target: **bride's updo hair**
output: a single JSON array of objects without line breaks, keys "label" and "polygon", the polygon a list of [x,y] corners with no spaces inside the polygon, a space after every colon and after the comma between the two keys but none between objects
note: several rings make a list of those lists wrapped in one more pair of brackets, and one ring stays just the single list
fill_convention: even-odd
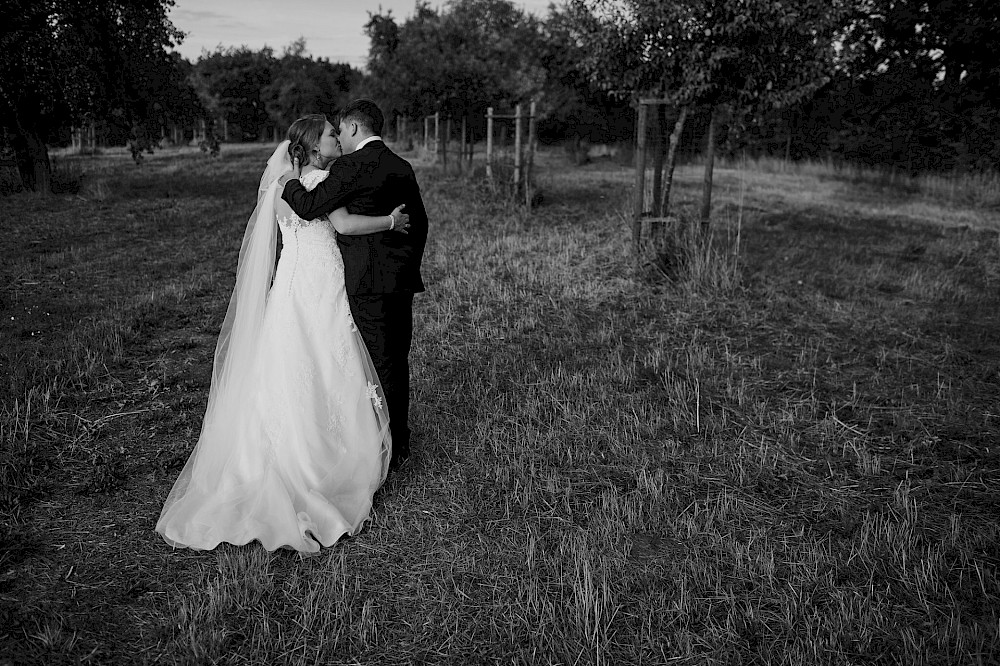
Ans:
[{"label": "bride's updo hair", "polygon": [[294,121],[288,130],[286,138],[290,141],[288,152],[290,160],[298,159],[300,168],[310,164],[313,149],[318,145],[326,126],[327,119],[324,114],[310,114]]}]

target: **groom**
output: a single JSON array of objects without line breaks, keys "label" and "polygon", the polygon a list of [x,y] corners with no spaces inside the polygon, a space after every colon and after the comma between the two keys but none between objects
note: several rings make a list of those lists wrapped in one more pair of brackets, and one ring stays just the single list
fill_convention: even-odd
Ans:
[{"label": "groom", "polygon": [[402,202],[409,217],[409,233],[381,232],[357,236],[337,235],[344,262],[346,289],[353,318],[360,331],[379,377],[388,406],[393,449],[389,470],[395,470],[409,455],[410,431],[407,425],[409,402],[409,353],[412,335],[412,306],[414,293],[425,291],[419,269],[429,227],[427,217],[412,166],[387,148],[380,135],[384,124],[383,114],[374,102],[362,98],[349,103],[340,114],[339,139],[344,154],[330,166],[330,176],[308,192],[293,175],[281,177],[286,182],[282,197],[299,217],[310,221],[345,206],[350,213],[386,216]]}]

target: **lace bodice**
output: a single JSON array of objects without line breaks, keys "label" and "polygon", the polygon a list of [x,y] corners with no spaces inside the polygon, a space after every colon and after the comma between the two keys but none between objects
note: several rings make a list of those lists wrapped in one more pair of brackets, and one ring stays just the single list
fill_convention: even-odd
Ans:
[{"label": "lace bodice", "polygon": [[[285,205],[279,205],[277,219],[278,223],[282,230],[289,229],[299,229],[321,223],[330,224],[326,217],[318,218],[314,220],[305,220],[297,215]],[[309,172],[300,177],[300,182],[307,191],[311,191],[321,182],[329,176],[329,172],[318,168],[317,170]]]},{"label": "lace bodice", "polygon": [[[336,241],[336,232],[331,221],[326,216],[311,220],[305,220],[294,213],[285,201],[279,199],[276,205],[276,216],[282,242],[281,254],[274,284],[283,284],[288,290],[297,282],[298,288],[310,292],[327,289],[332,284],[343,285],[343,260]],[[316,170],[301,176],[300,181],[307,190],[312,190],[330,174],[324,170]]]}]

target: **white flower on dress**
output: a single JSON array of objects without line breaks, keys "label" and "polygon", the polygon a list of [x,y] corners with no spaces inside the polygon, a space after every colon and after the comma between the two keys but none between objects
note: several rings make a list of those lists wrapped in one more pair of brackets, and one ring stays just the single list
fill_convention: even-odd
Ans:
[{"label": "white flower on dress", "polygon": [[349,325],[349,329],[353,332],[355,332],[358,330],[352,315],[349,311],[347,317]]},{"label": "white flower on dress", "polygon": [[329,408],[329,414],[327,426],[328,431],[333,432],[341,432],[343,429],[343,419],[340,413],[340,405],[331,405]]},{"label": "white flower on dress", "polygon": [[382,408],[382,402],[381,398],[378,394],[378,386],[375,384],[369,381],[367,387],[367,394],[369,398],[372,402],[376,409],[381,410]]}]

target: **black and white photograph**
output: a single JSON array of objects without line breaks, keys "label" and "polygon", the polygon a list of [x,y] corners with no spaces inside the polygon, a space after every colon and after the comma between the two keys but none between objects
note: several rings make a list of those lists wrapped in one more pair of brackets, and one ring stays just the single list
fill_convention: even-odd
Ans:
[{"label": "black and white photograph", "polygon": [[0,666],[83,664],[535,665],[1000,666],[1000,1],[971,0],[0,0]]}]

